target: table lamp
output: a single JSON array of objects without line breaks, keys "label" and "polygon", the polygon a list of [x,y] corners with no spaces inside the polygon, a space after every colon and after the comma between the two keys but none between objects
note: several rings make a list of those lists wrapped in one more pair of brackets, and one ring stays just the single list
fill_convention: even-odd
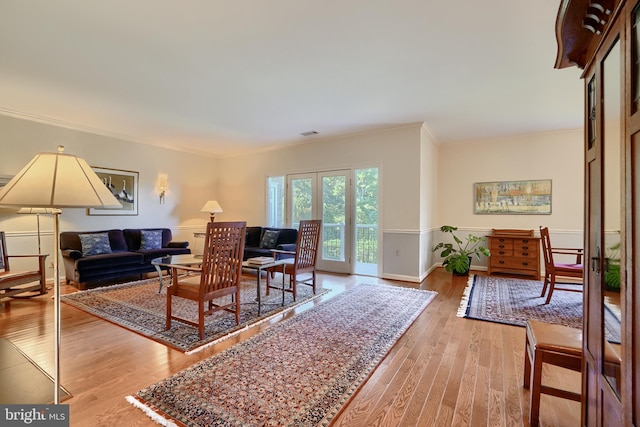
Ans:
[{"label": "table lamp", "polygon": [[201,210],[201,212],[209,212],[210,214],[210,222],[214,222],[215,213],[222,213],[223,211],[221,207],[218,202],[214,200],[211,200],[206,202],[206,203]]}]

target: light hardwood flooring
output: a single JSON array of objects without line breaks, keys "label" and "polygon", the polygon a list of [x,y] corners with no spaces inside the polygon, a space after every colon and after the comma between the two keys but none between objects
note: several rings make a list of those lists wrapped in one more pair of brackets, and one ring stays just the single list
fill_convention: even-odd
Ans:
[{"label": "light hardwood flooring", "polygon": [[[437,268],[421,284],[383,280],[369,277],[320,274],[319,281],[325,287],[333,290],[324,300],[358,283],[383,283],[438,291],[438,295],[397,343],[334,421],[335,426],[528,426],[529,391],[522,389],[525,332],[524,328],[456,317],[456,313],[467,278],[454,276]],[[62,303],[61,383],[73,396],[63,403],[70,404],[70,426],[153,426],[151,419],[125,401],[125,397],[226,348],[294,314],[279,316],[269,323],[264,323],[196,354],[187,355]],[[48,372],[53,372],[53,299],[48,295],[25,300],[8,300],[0,306],[0,336],[8,339]],[[541,426],[576,426],[580,424],[580,403],[543,395],[541,401]],[[580,375],[557,368],[545,368],[543,382],[580,391]],[[63,284],[61,293],[73,292],[75,288]],[[308,303],[295,311],[307,309],[315,303]]]}]

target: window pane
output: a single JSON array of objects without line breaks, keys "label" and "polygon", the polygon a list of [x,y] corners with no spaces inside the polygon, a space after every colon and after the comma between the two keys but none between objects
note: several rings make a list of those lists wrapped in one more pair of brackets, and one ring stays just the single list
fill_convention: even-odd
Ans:
[{"label": "window pane", "polygon": [[345,194],[346,188],[346,178],[343,174],[336,176],[326,176],[322,177],[323,235],[323,249],[322,253],[323,259],[339,261],[345,261],[345,238],[346,202]]},{"label": "window pane", "polygon": [[280,228],[284,227],[284,186],[284,176],[267,177],[267,226]]}]

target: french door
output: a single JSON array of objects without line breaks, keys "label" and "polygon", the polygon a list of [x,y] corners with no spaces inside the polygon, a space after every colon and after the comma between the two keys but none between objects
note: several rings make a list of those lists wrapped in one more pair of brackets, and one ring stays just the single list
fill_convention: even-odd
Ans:
[{"label": "french door", "polygon": [[301,220],[322,219],[322,229],[319,256],[317,260],[317,266],[319,270],[348,274],[352,272],[352,241],[353,229],[351,198],[351,170],[339,170],[335,171],[288,175],[287,180],[288,195],[287,199],[287,224],[297,229]]}]

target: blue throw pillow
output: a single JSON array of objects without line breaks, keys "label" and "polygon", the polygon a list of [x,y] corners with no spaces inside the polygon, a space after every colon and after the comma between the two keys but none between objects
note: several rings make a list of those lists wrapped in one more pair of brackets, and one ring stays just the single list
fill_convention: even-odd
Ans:
[{"label": "blue throw pillow", "polygon": [[140,250],[147,250],[160,249],[162,246],[162,230],[141,230],[141,243]]},{"label": "blue throw pillow", "polygon": [[271,249],[276,248],[277,242],[279,235],[279,231],[273,230],[265,230],[260,243],[260,248],[264,248]]},{"label": "blue throw pillow", "polygon": [[82,252],[84,256],[103,254],[107,254],[112,253],[108,233],[90,233],[88,234],[80,234],[78,235],[80,239],[82,248]]}]

